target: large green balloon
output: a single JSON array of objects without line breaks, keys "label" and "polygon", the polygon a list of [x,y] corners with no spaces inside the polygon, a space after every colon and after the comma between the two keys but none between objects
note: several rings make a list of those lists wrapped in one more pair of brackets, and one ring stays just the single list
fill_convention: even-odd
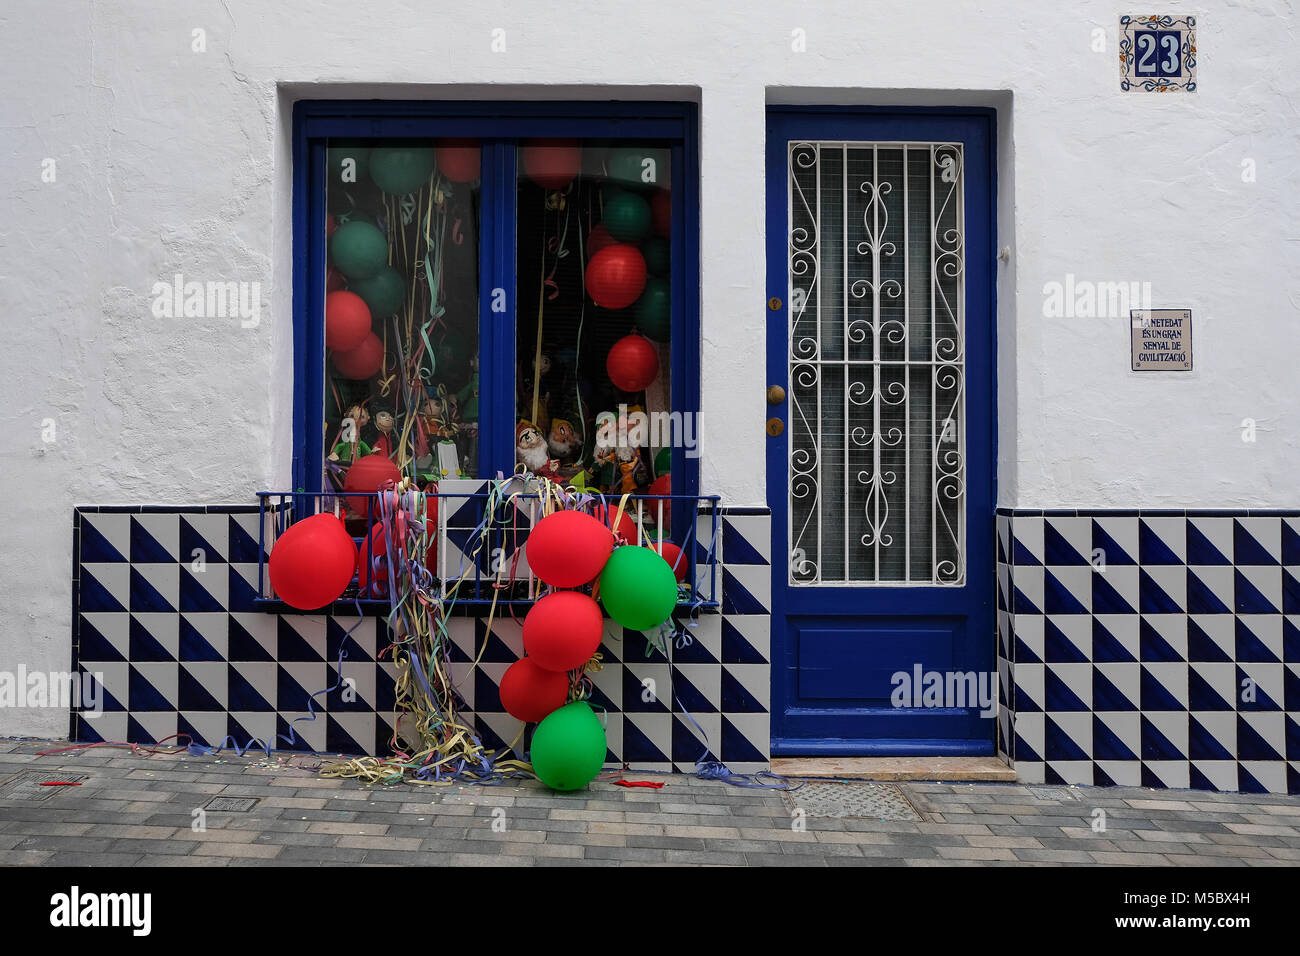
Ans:
[{"label": "large green balloon", "polygon": [[668,157],[664,150],[636,147],[620,147],[611,149],[607,161],[607,170],[611,180],[629,188],[648,189],[662,185],[666,180],[668,173]]},{"label": "large green balloon", "polygon": [[647,282],[644,290],[634,306],[634,322],[639,331],[646,336],[658,342],[666,342],[670,340],[671,326],[670,287],[668,280],[652,276]]},{"label": "large green balloon", "polygon": [[364,182],[369,169],[370,146],[331,145],[327,150],[327,166],[331,184],[337,184],[345,187]]},{"label": "large green balloon", "polygon": [[603,222],[610,234],[621,242],[637,241],[649,233],[651,222],[651,211],[647,202],[637,194],[620,190],[605,199],[603,210]]},{"label": "large green balloon", "polygon": [[677,580],[669,564],[656,552],[648,548],[625,544],[612,553],[599,578],[601,602],[609,616],[624,627],[642,631],[656,628],[670,618],[677,601]]},{"label": "large green balloon", "polygon": [[371,223],[360,220],[351,220],[338,226],[328,244],[330,260],[350,279],[367,279],[377,275],[388,263],[388,244],[384,233]]},{"label": "large green balloon", "polygon": [[349,289],[364,300],[374,318],[384,319],[399,311],[406,301],[406,287],[401,274],[392,266],[385,266],[375,275],[369,278],[355,281],[349,284]]},{"label": "large green balloon", "polygon": [[664,276],[668,274],[670,269],[670,246],[668,240],[660,237],[652,237],[645,240],[642,249],[648,272],[653,275]]},{"label": "large green balloon", "polygon": [[654,468],[655,476],[659,477],[670,472],[671,466],[671,449],[666,447],[660,450],[657,454],[654,461]]},{"label": "large green balloon", "polygon": [[370,157],[370,175],[382,191],[394,195],[403,196],[414,192],[427,183],[434,171],[436,163],[434,149],[426,147],[379,147],[372,150]]},{"label": "large green balloon", "polygon": [[530,757],[534,772],[544,784],[556,791],[571,791],[583,788],[599,773],[604,763],[607,751],[606,735],[603,726],[586,701],[574,701],[550,713],[538,725],[532,739]]}]

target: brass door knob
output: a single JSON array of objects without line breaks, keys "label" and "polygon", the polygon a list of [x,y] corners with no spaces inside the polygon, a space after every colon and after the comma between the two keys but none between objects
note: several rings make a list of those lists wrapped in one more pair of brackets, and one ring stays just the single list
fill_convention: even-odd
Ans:
[{"label": "brass door knob", "polygon": [[779,405],[785,401],[786,395],[784,388],[778,385],[771,385],[767,388],[766,399],[768,404],[774,406]]},{"label": "brass door knob", "polygon": [[783,432],[784,428],[784,424],[782,420],[775,417],[767,419],[766,427],[766,431],[769,436],[774,437],[780,436]]}]

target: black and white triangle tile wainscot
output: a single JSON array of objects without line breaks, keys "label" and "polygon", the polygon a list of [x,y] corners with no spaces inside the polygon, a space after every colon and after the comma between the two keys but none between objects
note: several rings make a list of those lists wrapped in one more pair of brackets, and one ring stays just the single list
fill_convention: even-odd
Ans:
[{"label": "black and white triangle tile wainscot", "polygon": [[1300,793],[1300,511],[1031,510],[998,510],[998,656],[1001,690],[999,746],[1024,782],[1141,786],[1253,792]]},{"label": "black and white triangle tile wainscot", "polygon": [[[72,713],[70,733],[75,741],[126,741],[150,744],[181,733],[206,746],[276,738],[275,748],[373,755],[388,754],[394,717],[393,665],[381,653],[389,643],[385,620],[371,616],[276,614],[254,607],[258,595],[259,515],[256,506],[82,507],[74,513],[73,663],[86,680],[102,682],[102,714]],[[770,760],[770,518],[766,509],[722,508],[720,527],[720,609],[702,612],[666,656],[639,634],[608,623],[593,701],[605,708],[610,765],[690,772],[707,749],[692,721],[705,731],[710,760],[720,759],[735,773],[768,769]],[[506,747],[516,736],[520,724],[503,711],[497,688],[506,668],[522,654],[521,624],[500,614],[488,635],[486,614],[453,618],[452,670],[466,713],[488,747]],[[472,664],[486,640],[480,664]]]}]

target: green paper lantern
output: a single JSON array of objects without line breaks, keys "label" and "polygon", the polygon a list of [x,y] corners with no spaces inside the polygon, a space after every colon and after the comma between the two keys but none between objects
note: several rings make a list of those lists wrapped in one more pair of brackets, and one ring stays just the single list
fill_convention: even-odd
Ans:
[{"label": "green paper lantern", "polygon": [[639,189],[650,189],[661,185],[666,181],[668,173],[668,157],[664,150],[639,147],[618,147],[610,150],[606,165],[610,180],[628,188]]},{"label": "green paper lantern", "polygon": [[671,448],[665,447],[660,450],[656,455],[654,461],[654,468],[655,476],[658,477],[669,473],[671,468]]},{"label": "green paper lantern", "polygon": [[642,294],[634,306],[634,324],[641,333],[657,342],[669,342],[671,330],[671,317],[670,286],[668,281],[662,278],[652,277],[648,281]]},{"label": "green paper lantern", "polygon": [[393,195],[404,196],[414,192],[426,184],[433,174],[436,163],[434,149],[426,147],[379,147],[372,150],[370,157],[370,174],[375,183],[383,192]]},{"label": "green paper lantern", "polygon": [[606,735],[602,724],[586,701],[574,701],[550,713],[538,725],[532,739],[530,754],[532,766],[539,780],[555,791],[573,791],[587,786],[601,770],[607,753]]},{"label": "green paper lantern", "polygon": [[620,191],[606,197],[603,210],[603,223],[610,234],[621,242],[632,242],[642,239],[649,233],[651,222],[651,211],[647,202],[636,193]]},{"label": "green paper lantern", "polygon": [[386,266],[373,276],[350,283],[349,290],[360,296],[369,308],[373,317],[377,319],[384,319],[398,312],[406,302],[406,290],[405,283],[400,273],[392,266]]},{"label": "green paper lantern", "polygon": [[646,240],[642,247],[642,253],[645,260],[648,272],[653,275],[666,276],[670,269],[670,245],[668,240],[660,237],[653,237]]},{"label": "green paper lantern", "polygon": [[331,184],[346,187],[365,182],[369,169],[370,147],[361,146],[335,145],[327,148],[327,162],[328,174]]},{"label": "green paper lantern", "polygon": [[677,580],[670,566],[658,553],[650,549],[633,545],[625,545],[614,550],[599,578],[601,603],[611,618],[623,626],[635,630],[645,631],[658,627],[669,619],[677,602]]},{"label": "green paper lantern", "polygon": [[360,220],[351,220],[338,226],[328,243],[329,257],[333,264],[351,280],[371,278],[387,265],[388,255],[388,244],[384,233],[371,223]]}]

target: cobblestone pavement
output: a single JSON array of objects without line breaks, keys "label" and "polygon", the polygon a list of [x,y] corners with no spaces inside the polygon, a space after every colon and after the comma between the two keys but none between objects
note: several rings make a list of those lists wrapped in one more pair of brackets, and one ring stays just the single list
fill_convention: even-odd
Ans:
[{"label": "cobblestone pavement", "polygon": [[[315,772],[323,758],[288,754],[202,757],[162,754],[147,756],[109,747],[37,757],[36,752],[66,743],[0,740],[0,865],[138,866],[315,865],[811,865],[815,866],[1152,865],[1288,866],[1300,863],[1300,797],[1127,788],[1031,787],[1013,784],[904,783],[897,785],[921,818],[913,822],[800,814],[800,795],[742,788],[692,777],[626,773],[627,779],[666,781],[662,790],[621,788],[604,775],[583,792],[556,795],[534,781],[513,781],[499,787],[367,787],[353,780],[323,779]],[[35,799],[6,794],[5,784],[30,771],[86,775],[81,786],[25,788]],[[257,798],[250,812],[206,812],[206,829],[194,830],[195,811],[216,796]]]}]

